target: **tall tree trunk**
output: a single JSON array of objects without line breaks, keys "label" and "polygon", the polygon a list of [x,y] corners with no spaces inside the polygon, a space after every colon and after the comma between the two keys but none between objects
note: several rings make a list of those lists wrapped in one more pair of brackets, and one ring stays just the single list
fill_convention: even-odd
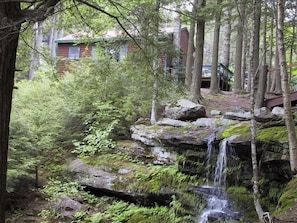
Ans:
[{"label": "tall tree trunk", "polygon": [[[215,94],[219,93],[218,78],[217,72],[218,64],[219,45],[220,39],[220,29],[221,11],[220,11],[216,14],[215,18],[215,22],[214,35],[213,41],[212,60],[211,81],[210,88],[210,92],[211,94]],[[220,8],[220,4],[222,3],[222,0],[217,0],[217,7]]]},{"label": "tall tree trunk", "polygon": [[181,23],[179,15],[178,14],[175,16],[174,23],[174,31],[173,40],[175,51],[175,55],[173,59],[173,63],[174,67],[173,68],[172,73],[176,79],[176,83],[177,85],[180,84],[181,77],[180,77],[183,67],[182,69],[181,58]]},{"label": "tall tree trunk", "polygon": [[245,12],[245,3],[242,1],[240,1],[238,6],[239,10],[239,14],[237,28],[236,44],[235,55],[235,64],[234,77],[233,92],[236,93],[236,94],[241,92],[242,88],[242,77],[241,73],[242,69],[242,64],[243,44],[243,37],[244,33],[243,32],[244,28]]},{"label": "tall tree trunk", "polygon": [[297,150],[296,135],[294,121],[291,108],[290,91],[288,79],[288,76],[286,60],[286,54],[284,42],[284,18],[285,20],[284,11],[284,0],[277,0],[278,8],[277,6],[278,16],[277,26],[278,34],[278,48],[280,63],[281,78],[281,82],[283,93],[283,101],[285,113],[285,119],[288,132],[290,159],[291,170],[296,173],[297,169]]},{"label": "tall tree trunk", "polygon": [[261,1],[257,0],[259,1],[253,1],[255,11],[253,16],[254,24],[254,31],[253,29],[254,35],[254,43],[253,47],[254,53],[253,51],[254,57],[254,63],[253,67],[255,74],[255,81],[254,85],[256,93],[258,89],[258,84],[260,72],[260,29],[261,21],[260,23],[261,15]]},{"label": "tall tree trunk", "polygon": [[[205,27],[205,21],[203,18],[199,18],[197,21],[196,43],[196,46],[194,60],[194,66],[192,79],[190,93],[190,99],[194,102],[199,102],[202,100],[201,91],[202,67],[203,65],[204,41]],[[206,5],[205,4],[205,0],[199,0],[198,3],[198,10]]]},{"label": "tall tree trunk", "polygon": [[[158,74],[159,63],[158,62],[158,56],[159,56],[157,47],[155,46],[153,46],[153,53],[152,53],[154,58],[153,61],[153,74],[154,78],[153,89],[152,101],[151,116],[150,120],[151,124],[156,124],[157,118],[157,108],[158,88],[158,84],[159,86],[158,79],[159,79]],[[157,45],[158,40],[159,20],[160,0],[156,0],[156,4],[154,13],[155,15],[153,18],[155,19],[154,31],[154,40]]]},{"label": "tall tree trunk", "polygon": [[[275,93],[277,94],[281,94],[282,89],[281,88],[281,80],[280,69],[278,69],[279,61],[278,43],[279,38],[278,35],[278,31],[276,27],[275,32],[275,38],[276,42],[275,47],[275,55],[274,66],[275,66],[273,70],[273,77],[272,84],[270,90],[270,91]],[[273,22],[277,23],[278,21],[277,7],[275,5],[275,1],[272,1],[275,18],[274,17],[275,21]]]},{"label": "tall tree trunk", "polygon": [[267,91],[270,91],[272,84],[272,78],[273,80],[272,76],[273,72],[271,71],[273,56],[273,49],[274,33],[274,28],[272,24],[273,24],[274,19],[272,16],[270,23],[271,23],[270,28],[270,34],[269,38],[270,36],[269,47],[269,68],[270,68],[268,72],[269,72],[268,74],[267,87]]},{"label": "tall tree trunk", "polygon": [[8,142],[9,136],[9,127],[10,117],[14,79],[16,56],[19,36],[22,22],[33,20],[36,21],[43,20],[51,14],[53,6],[60,0],[48,0],[46,1],[40,1],[38,9],[30,11],[26,11],[26,13],[22,13],[20,1],[0,1],[0,13],[1,17],[0,26],[0,223],[5,223],[6,198],[7,167]]},{"label": "tall tree trunk", "polygon": [[229,68],[230,62],[230,51],[231,33],[231,19],[232,13],[231,15],[232,10],[231,6],[229,9],[228,7],[225,13],[224,11],[224,15],[226,22],[225,26],[223,27],[224,33],[223,38],[224,36],[223,43],[223,59],[222,63],[228,68]]},{"label": "tall tree trunk", "polygon": [[40,66],[40,54],[42,49],[43,31],[43,21],[38,21],[40,22],[36,22],[33,27],[33,37],[31,53],[31,57],[29,73],[29,80],[32,80],[35,76],[35,70],[39,68]]},{"label": "tall tree trunk", "polygon": [[192,80],[193,61],[194,45],[194,41],[195,31],[197,12],[197,8],[198,0],[194,0],[191,17],[191,20],[189,32],[189,38],[187,52],[185,78],[185,85],[190,89],[191,84]]},{"label": "tall tree trunk", "polygon": [[256,32],[258,24],[255,23],[259,22],[257,20],[257,1],[259,0],[253,0],[253,15],[254,21],[252,31],[251,41],[250,58],[250,62],[251,84],[251,99],[250,97],[251,105],[251,154],[253,173],[253,188],[254,202],[255,208],[259,218],[260,222],[263,222],[263,213],[264,213],[260,203],[259,179],[258,163],[257,159],[256,136],[256,124],[254,112],[255,106],[255,86],[256,68],[255,64],[257,64],[258,57],[257,56],[256,50],[253,48],[257,48],[257,43],[256,38],[257,32]]},{"label": "tall tree trunk", "polygon": [[263,3],[265,4],[264,11],[265,9],[264,14],[263,25],[262,44],[263,52],[261,60],[262,61],[261,68],[263,69],[260,69],[258,86],[257,95],[255,101],[255,107],[257,108],[261,108],[264,104],[264,100],[267,87],[267,78],[268,68],[266,64],[266,50],[267,42],[266,44],[267,21],[267,3],[265,2]]},{"label": "tall tree trunk", "polygon": [[6,195],[6,189],[7,163],[8,148],[9,128],[10,114],[11,110],[12,94],[14,83],[14,77],[16,56],[18,41],[20,30],[20,24],[14,23],[20,10],[20,2],[9,2],[5,3],[0,3],[0,13],[2,17],[1,26],[5,29],[0,31],[0,124],[1,127],[0,132],[0,199],[0,223],[5,223]]}]

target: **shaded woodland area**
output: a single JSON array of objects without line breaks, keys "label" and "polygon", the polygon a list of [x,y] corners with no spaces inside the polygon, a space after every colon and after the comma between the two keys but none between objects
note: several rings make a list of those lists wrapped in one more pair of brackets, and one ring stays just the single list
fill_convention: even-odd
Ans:
[{"label": "shaded woodland area", "polygon": [[[142,117],[152,125],[156,124],[163,101],[169,101],[182,95],[193,102],[202,104],[206,101],[201,92],[201,84],[204,65],[211,65],[211,73],[209,95],[221,95],[219,78],[223,77],[234,94],[249,93],[252,118],[255,109],[262,107],[267,93],[283,96],[284,118],[288,134],[291,172],[296,175],[297,165],[297,149],[294,119],[290,97],[290,92],[295,90],[297,82],[296,63],[296,1],[248,1],[244,0],[232,1],[219,0],[215,1],[200,0],[186,1],[117,1],[51,0],[13,1],[0,1],[0,146],[0,222],[4,223],[8,194],[17,190],[24,178],[40,175],[46,181],[63,173],[63,161],[75,154],[96,154],[114,147],[114,139],[129,137],[129,126]],[[96,61],[89,58],[71,61],[72,68],[64,77],[57,74],[57,65],[61,58],[57,57],[55,40],[71,33],[87,33],[90,37],[103,36],[108,30],[120,30],[138,46],[136,53],[127,57],[123,63],[114,60],[104,47],[98,49]],[[167,26],[176,28],[187,27],[189,31],[189,41],[186,55],[180,55],[180,40],[177,35],[171,46],[158,40],[161,28]],[[259,200],[259,183],[256,141],[256,123],[253,117],[250,124],[252,136],[251,142],[255,207],[260,219],[263,213]],[[160,64],[159,58],[160,52],[166,52],[174,62],[170,73],[165,73]],[[186,57],[186,65],[180,69],[181,56]],[[226,67],[221,76],[217,74],[220,66]],[[136,31],[142,42],[131,34],[131,30]],[[230,71],[234,75],[224,74],[226,70]],[[88,42],[88,38],[80,40]]]}]

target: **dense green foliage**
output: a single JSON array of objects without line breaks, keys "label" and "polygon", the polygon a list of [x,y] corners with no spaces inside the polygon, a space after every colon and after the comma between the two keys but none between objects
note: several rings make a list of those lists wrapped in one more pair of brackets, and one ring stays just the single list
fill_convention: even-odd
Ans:
[{"label": "dense green foliage", "polygon": [[[139,117],[147,117],[150,103],[150,95],[151,77],[148,69],[144,66],[136,70],[128,61],[122,64],[117,63],[109,58],[101,57],[100,64],[95,61],[87,60],[76,63],[72,72],[60,77],[48,70],[42,72],[32,81],[23,80],[16,83],[17,88],[14,93],[10,130],[9,176],[9,189],[13,190],[13,183],[18,181],[13,180],[31,173],[35,170],[35,166],[40,166],[44,168],[57,168],[52,162],[57,164],[68,151],[73,148],[73,140],[76,146],[88,152],[87,145],[97,145],[97,149],[101,150],[98,139],[106,138],[105,143],[109,144],[108,137],[127,136],[129,124]],[[112,148],[112,143],[107,146]]]},{"label": "dense green foliage", "polygon": [[[186,211],[182,208],[182,204],[174,197],[169,207],[160,206],[152,207],[145,207],[129,203],[122,201],[118,201],[113,198],[104,197],[97,197],[81,190],[81,188],[76,182],[67,182],[69,183],[62,182],[56,179],[50,179],[44,190],[50,197],[50,201],[59,202],[62,198],[81,199],[89,206],[89,210],[78,212],[74,215],[75,219],[73,222],[90,223],[104,223],[111,222],[118,223],[122,222],[133,223],[148,223],[153,220],[157,222],[169,222],[174,223],[193,222],[192,216],[188,215],[180,216],[180,213],[185,213]],[[48,220],[51,219],[53,220],[59,217],[55,211],[50,208],[42,211],[41,216]]]}]

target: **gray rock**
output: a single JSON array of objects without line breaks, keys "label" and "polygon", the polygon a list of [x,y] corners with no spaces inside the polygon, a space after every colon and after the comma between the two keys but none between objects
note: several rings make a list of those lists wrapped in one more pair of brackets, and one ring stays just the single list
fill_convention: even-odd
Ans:
[{"label": "gray rock", "polygon": [[181,127],[188,126],[189,124],[188,122],[177,120],[169,118],[164,118],[160,120],[156,123],[159,125],[166,125],[170,126]]},{"label": "gray rock", "polygon": [[211,110],[210,113],[211,116],[215,116],[223,114],[222,113],[222,112],[218,110]]},{"label": "gray rock", "polygon": [[85,163],[81,160],[79,159],[75,159],[77,160],[72,161],[68,168],[69,171],[74,174],[74,175],[80,182],[83,185],[95,188],[99,188],[108,190],[112,190],[114,185],[114,180],[118,179],[117,178],[116,175],[112,174],[113,173],[108,172],[109,168],[92,166]]},{"label": "gray rock", "polygon": [[251,115],[250,112],[226,112],[224,115],[224,119],[228,119],[242,121],[246,121],[251,119]]},{"label": "gray rock", "polygon": [[[137,185],[131,187],[132,182],[128,175],[135,171],[139,171],[143,170],[145,174],[149,171],[144,165],[142,168],[131,169],[125,168],[120,168],[115,165],[112,166],[112,160],[110,164],[113,168],[104,168],[104,166],[92,166],[85,163],[81,159],[77,159],[72,161],[68,167],[68,170],[74,180],[76,180],[83,186],[87,187],[87,189],[92,190],[96,192],[106,193],[110,196],[118,197],[119,199],[123,199],[128,200],[132,202],[141,203],[145,205],[151,205],[159,202],[164,205],[168,205],[172,200],[173,190],[164,191],[161,189],[155,193],[153,193],[150,191],[141,190]],[[138,181],[141,185],[141,180],[145,181],[147,179],[139,179]],[[164,160],[168,155],[166,154],[162,156]],[[103,171],[102,169],[110,170],[108,171]]]},{"label": "gray rock", "polygon": [[74,216],[76,212],[78,212],[82,211],[86,209],[83,205],[77,201],[74,200],[67,197],[65,198],[60,198],[58,203],[51,205],[55,212],[59,214],[59,218],[63,220],[63,222],[72,222],[73,219],[74,221]]},{"label": "gray rock", "polygon": [[195,125],[197,126],[206,127],[214,127],[216,125],[217,119],[215,118],[200,118],[195,121],[191,123]]},{"label": "gray rock", "polygon": [[188,100],[182,99],[177,102],[177,103],[173,105],[169,105],[165,107],[164,116],[166,118],[174,119],[179,120],[185,121],[190,120],[188,121],[193,121],[199,118],[204,117],[206,116],[206,112],[204,106],[200,105],[201,104],[196,104]]},{"label": "gray rock", "polygon": [[131,138],[134,140],[139,141],[146,145],[151,146],[161,146],[160,142],[158,139],[158,137],[161,133],[162,129],[160,129],[152,128],[155,126],[138,125],[134,125],[133,127],[132,125],[130,129],[131,133]]},{"label": "gray rock", "polygon": [[266,122],[270,121],[274,119],[274,115],[271,112],[267,107],[261,107],[263,108],[259,108],[255,109],[254,113],[255,115],[255,120],[259,122]]},{"label": "gray rock", "polygon": [[152,153],[155,158],[156,159],[152,162],[155,164],[161,165],[168,164],[166,165],[171,165],[175,164],[176,160],[176,154],[172,153],[174,152],[169,152],[163,147],[153,147],[152,149]]},{"label": "gray rock", "polygon": [[283,117],[285,112],[284,109],[285,108],[279,107],[274,107],[272,110],[272,114],[278,116],[279,117]]}]

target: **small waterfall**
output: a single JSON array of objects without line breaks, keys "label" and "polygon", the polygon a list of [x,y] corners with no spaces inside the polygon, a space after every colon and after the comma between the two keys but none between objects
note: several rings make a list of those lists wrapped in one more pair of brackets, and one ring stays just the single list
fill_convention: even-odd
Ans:
[{"label": "small waterfall", "polygon": [[[203,195],[207,202],[207,206],[202,212],[199,219],[199,223],[206,223],[210,220],[218,220],[227,221],[238,220],[240,217],[240,213],[232,210],[230,201],[228,200],[224,190],[226,182],[226,175],[224,172],[227,167],[227,156],[228,142],[233,140],[238,136],[234,135],[222,141],[217,158],[214,179],[214,186],[203,186],[198,188],[197,192]],[[208,143],[207,154],[207,165],[210,165],[211,156],[213,149],[214,142],[215,138],[209,137]],[[207,175],[209,176],[210,174],[208,171]]]},{"label": "small waterfall", "polygon": [[213,151],[215,148],[215,144],[216,136],[226,127],[222,126],[213,131],[207,138],[207,152],[206,169],[207,167],[206,182],[207,180],[206,184],[209,185],[209,180],[211,172],[211,162]]},{"label": "small waterfall", "polygon": [[215,172],[214,181],[214,185],[217,187],[225,187],[226,179],[226,175],[224,172],[227,168],[227,154],[228,142],[233,140],[238,136],[236,135],[235,135],[228,138],[224,139],[222,143],[221,144],[219,152],[217,159],[216,167]]},{"label": "small waterfall", "polygon": [[207,142],[207,157],[206,166],[207,170],[206,179],[207,183],[206,181],[207,186],[209,183],[209,178],[211,171],[210,165],[211,163],[211,156],[213,152],[214,144],[214,142],[216,138],[216,132],[214,132],[208,137]]}]

